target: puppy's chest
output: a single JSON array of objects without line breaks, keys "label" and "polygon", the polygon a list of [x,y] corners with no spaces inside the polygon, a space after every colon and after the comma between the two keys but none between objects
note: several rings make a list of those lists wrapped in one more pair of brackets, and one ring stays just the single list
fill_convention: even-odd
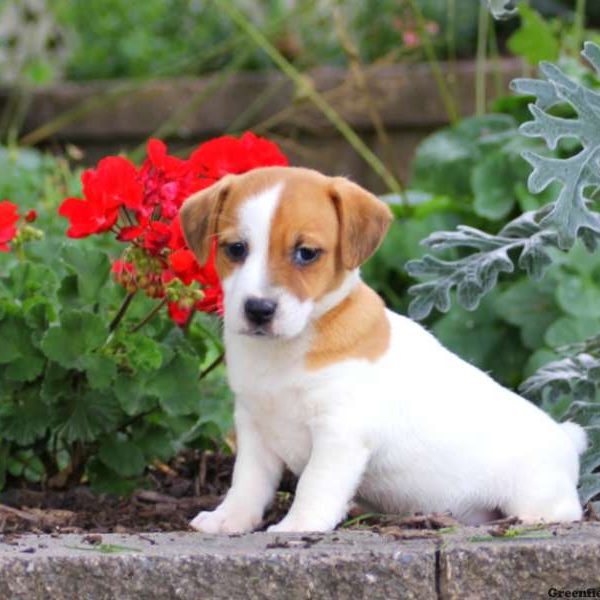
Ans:
[{"label": "puppy's chest", "polygon": [[310,410],[302,393],[297,390],[289,388],[249,394],[237,398],[236,402],[243,402],[253,419],[265,444],[297,475],[301,473],[309,459],[312,446],[310,431],[308,424]]}]

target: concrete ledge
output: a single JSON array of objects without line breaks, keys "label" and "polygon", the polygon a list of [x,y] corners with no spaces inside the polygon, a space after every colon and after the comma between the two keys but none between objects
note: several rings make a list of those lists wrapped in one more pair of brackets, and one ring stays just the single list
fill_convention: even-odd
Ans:
[{"label": "concrete ledge", "polygon": [[[368,599],[409,598],[429,598],[435,596],[435,544],[428,541],[392,543],[380,536],[364,533],[336,533],[325,536],[280,536],[257,534],[229,538],[188,533],[138,535],[102,535],[103,546],[86,544],[81,535],[66,535],[55,538],[44,536],[24,536],[18,539],[18,547],[0,543],[0,598],[31,600],[51,598],[55,600],[74,599],[147,600],[181,598],[234,599],[285,598],[290,600],[312,598],[363,598]],[[108,554],[101,552],[120,549],[118,553]]]},{"label": "concrete ledge", "polygon": [[488,600],[514,598],[520,599],[558,597],[550,595],[561,590],[575,591],[597,588],[597,596],[561,596],[566,597],[600,597],[600,523],[589,523],[582,525],[564,526],[528,532],[517,538],[496,538],[490,541],[478,541],[484,531],[466,531],[445,539],[440,548],[438,572],[441,597],[450,599],[481,598]]},{"label": "concrete ledge", "polygon": [[507,538],[489,537],[486,528],[460,530],[422,539],[400,539],[363,532],[345,531],[324,535],[275,535],[262,533],[233,537],[207,536],[191,533],[128,535],[104,534],[101,540],[80,535],[0,537],[0,599],[134,599],[209,598],[213,599],[303,598],[356,598],[383,599],[406,598],[547,598],[549,590],[583,590],[600,587],[600,522],[581,525],[552,527]]}]

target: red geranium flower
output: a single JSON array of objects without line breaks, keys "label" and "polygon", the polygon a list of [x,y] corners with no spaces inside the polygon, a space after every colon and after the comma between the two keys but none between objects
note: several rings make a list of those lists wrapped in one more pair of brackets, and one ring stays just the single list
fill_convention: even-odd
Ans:
[{"label": "red geranium flower", "polygon": [[199,175],[212,181],[216,181],[227,174],[239,174],[261,166],[285,166],[289,165],[287,157],[280,150],[277,145],[250,132],[246,132],[240,139],[230,136],[223,136],[207,142],[203,144],[191,154],[190,160],[195,170]]},{"label": "red geranium flower", "polygon": [[171,229],[169,225],[161,221],[150,221],[145,228],[144,238],[141,245],[152,254],[156,254],[162,251],[168,244],[171,238]]},{"label": "red geranium flower", "polygon": [[16,205],[6,200],[0,202],[0,252],[8,252],[10,249],[8,244],[15,236],[17,232],[15,225],[19,218],[17,205]]},{"label": "red geranium flower", "polygon": [[148,157],[142,166],[140,173],[140,180],[144,188],[144,206],[140,210],[141,216],[147,218],[152,215],[156,207],[160,207],[160,216],[165,219],[170,220],[176,216],[184,200],[201,187],[200,183],[193,172],[191,162],[167,155],[167,146],[162,141],[155,139],[150,139],[147,145],[147,151]]},{"label": "red geranium flower", "polygon": [[97,168],[84,171],[82,175],[83,192],[85,199],[110,208],[117,208],[123,205],[130,209],[135,210],[141,206],[144,198],[144,190],[138,179],[138,171],[134,164],[122,157],[110,156],[99,161]]},{"label": "red geranium flower", "polygon": [[117,236],[117,240],[126,242],[134,240],[140,237],[144,232],[144,228],[140,226],[128,226],[121,228]]},{"label": "red geranium flower", "polygon": [[171,237],[169,243],[169,248],[173,250],[177,250],[187,248],[186,242],[184,237],[179,215],[177,215],[172,221],[170,226],[171,228]]},{"label": "red geranium flower", "polygon": [[24,218],[26,222],[33,222],[37,220],[38,215],[37,211],[33,210],[29,210],[26,214]]},{"label": "red geranium flower", "polygon": [[[223,314],[223,295],[215,265],[217,243],[215,239],[206,265],[199,265],[185,242],[178,213],[185,199],[229,173],[238,174],[263,166],[288,165],[287,159],[275,144],[247,132],[240,138],[224,136],[200,145],[187,161],[170,155],[166,146],[161,140],[149,139],[147,146],[147,157],[139,169],[123,157],[109,157],[100,161],[95,169],[86,170],[82,175],[83,198],[66,198],[60,207],[59,214],[68,218],[70,223],[67,233],[70,237],[83,237],[113,229],[118,240],[132,245],[113,266],[115,280],[131,293],[139,290],[153,298],[167,298],[170,317],[181,325],[186,324],[196,310]],[[184,289],[196,283],[201,286],[202,295],[194,288]],[[27,216],[33,220],[36,216],[32,210]],[[170,286],[172,279],[180,280]]]},{"label": "red geranium flower", "polygon": [[89,169],[83,172],[82,179],[84,199],[76,198],[68,198],[64,200],[59,209],[59,214],[69,219],[70,223],[67,235],[72,238],[79,238],[106,231],[112,228],[117,221],[120,207],[124,206],[134,210],[141,205],[143,198],[143,189],[138,179],[137,169],[132,163],[121,157],[107,157],[99,162],[96,169]]},{"label": "red geranium flower", "polygon": [[187,322],[193,309],[184,308],[177,302],[168,302],[168,310],[170,318],[178,325],[183,327]]},{"label": "red geranium flower", "polygon": [[202,286],[203,298],[195,303],[194,309],[204,312],[214,312],[223,315],[223,293],[218,276],[215,263],[217,250],[217,240],[214,238],[208,258],[204,265],[200,266],[192,252],[188,249],[184,249],[173,252],[169,257],[170,273],[166,273],[164,279],[169,279],[173,276],[178,277],[184,284],[189,285],[195,280]]},{"label": "red geranium flower", "polygon": [[218,244],[216,236],[212,241],[209,255],[205,264],[196,276],[196,280],[203,286],[204,297],[196,305],[196,309],[205,312],[215,312],[222,316],[224,312],[223,299],[223,292],[216,268],[216,259]]},{"label": "red geranium flower", "polygon": [[187,285],[190,285],[196,278],[200,271],[200,267],[192,251],[185,249],[181,249],[171,253],[169,257],[169,262],[172,272]]}]

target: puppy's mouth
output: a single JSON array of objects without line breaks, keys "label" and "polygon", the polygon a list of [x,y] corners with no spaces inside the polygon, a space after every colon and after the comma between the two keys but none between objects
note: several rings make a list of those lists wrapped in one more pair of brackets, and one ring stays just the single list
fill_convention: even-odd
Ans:
[{"label": "puppy's mouth", "polygon": [[252,327],[241,330],[239,334],[251,337],[257,337],[272,338],[277,337],[269,328],[262,326],[255,326],[257,327]]}]

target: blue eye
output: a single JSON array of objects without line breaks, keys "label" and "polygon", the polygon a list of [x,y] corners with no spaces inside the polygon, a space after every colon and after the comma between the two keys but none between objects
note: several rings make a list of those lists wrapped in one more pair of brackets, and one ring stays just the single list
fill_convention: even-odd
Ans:
[{"label": "blue eye", "polygon": [[304,266],[312,263],[316,261],[322,253],[321,249],[304,246],[300,246],[295,249],[293,255],[293,261],[296,265],[300,266]]},{"label": "blue eye", "polygon": [[234,262],[239,262],[243,261],[246,257],[248,253],[248,246],[245,242],[236,242],[225,244],[224,247],[226,255]]}]

